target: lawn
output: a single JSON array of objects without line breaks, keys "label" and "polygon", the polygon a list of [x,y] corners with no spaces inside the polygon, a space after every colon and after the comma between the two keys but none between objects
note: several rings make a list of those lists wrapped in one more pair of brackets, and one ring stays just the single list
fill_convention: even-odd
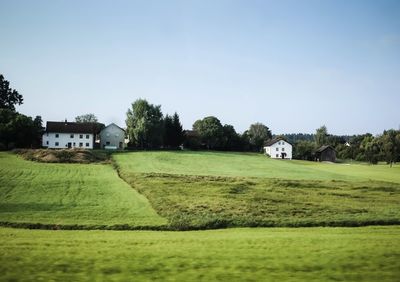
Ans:
[{"label": "lawn", "polygon": [[73,227],[84,226],[95,228],[103,226],[127,225],[136,227],[147,226],[159,226],[166,223],[165,219],[161,218],[150,205],[147,199],[119,178],[116,172],[111,165],[90,164],[49,164],[26,161],[11,153],[0,153],[0,222],[17,223],[47,224],[64,226],[69,225]]},{"label": "lawn", "polygon": [[400,224],[400,167],[357,165],[321,164],[310,162],[273,160],[259,154],[204,152],[135,152],[114,155],[121,177],[149,199],[153,206],[161,216],[168,218],[171,225],[175,230],[250,226],[350,226]]},{"label": "lawn", "polygon": [[400,276],[400,227],[363,227],[361,228],[264,228],[179,232],[151,231],[69,231],[31,230],[0,228],[0,281],[188,281],[373,281],[396,281]]},{"label": "lawn", "polygon": [[301,180],[321,180],[386,181],[400,183],[400,164],[391,168],[387,165],[340,164],[320,163],[306,161],[292,160],[278,160],[270,159],[261,154],[249,153],[217,152],[187,151],[151,151],[149,152],[136,152],[115,154],[114,157],[124,170],[136,173],[159,173],[193,175],[212,176],[249,177],[274,178]]}]

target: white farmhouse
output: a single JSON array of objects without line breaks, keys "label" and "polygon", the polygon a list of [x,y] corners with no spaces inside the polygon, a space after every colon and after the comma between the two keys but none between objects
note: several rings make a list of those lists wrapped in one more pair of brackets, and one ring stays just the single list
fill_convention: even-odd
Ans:
[{"label": "white farmhouse", "polygon": [[120,150],[125,148],[125,130],[113,123],[112,123],[101,130],[100,135],[100,140],[101,148],[104,149],[120,149]]},{"label": "white farmhouse", "polygon": [[277,137],[268,141],[265,145],[264,150],[265,154],[269,155],[271,158],[280,159],[292,159],[292,145],[285,140],[285,139],[281,137]]},{"label": "white farmhouse", "polygon": [[104,125],[100,123],[90,123],[62,122],[58,122],[48,121],[46,124],[46,130],[42,138],[42,145],[43,147],[59,149],[72,148],[78,148],[93,149],[99,132]]}]

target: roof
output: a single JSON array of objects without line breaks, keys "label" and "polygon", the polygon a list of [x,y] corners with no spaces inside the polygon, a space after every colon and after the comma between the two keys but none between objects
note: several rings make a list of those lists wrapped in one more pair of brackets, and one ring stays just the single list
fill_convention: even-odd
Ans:
[{"label": "roof", "polygon": [[289,144],[292,145],[288,142],[287,142],[285,138],[281,137],[277,137],[273,138],[265,142],[265,146],[271,146],[276,143],[280,141],[284,141]]},{"label": "roof", "polygon": [[104,126],[104,124],[100,123],[88,123],[66,122],[58,122],[48,121],[46,124],[46,132],[63,133],[85,133],[96,134],[100,132],[100,131]]},{"label": "roof", "polygon": [[324,145],[322,146],[316,150],[316,153],[320,153],[330,148],[331,149],[335,151],[337,151],[330,145]]},{"label": "roof", "polygon": [[125,132],[125,129],[124,129],[120,127],[114,123],[112,123],[103,128],[102,129],[101,131],[113,125],[114,126],[115,126]]}]

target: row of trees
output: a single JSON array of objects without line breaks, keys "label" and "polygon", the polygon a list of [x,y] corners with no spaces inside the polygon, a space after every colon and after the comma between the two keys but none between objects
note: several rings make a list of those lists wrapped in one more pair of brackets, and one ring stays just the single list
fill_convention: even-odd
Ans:
[{"label": "row of trees", "polygon": [[294,144],[293,158],[297,159],[310,160],[314,160],[314,154],[316,149],[323,145],[329,145],[336,149],[338,159],[349,159],[359,161],[365,161],[374,164],[380,161],[385,161],[391,165],[395,162],[400,162],[400,130],[385,130],[382,134],[375,136],[369,133],[361,135],[345,136],[338,136],[329,134],[326,127],[322,126],[316,130],[311,141],[309,138],[297,140]]},{"label": "row of trees", "polygon": [[14,106],[23,104],[23,96],[10,87],[10,83],[0,73],[0,150],[5,150],[15,148],[36,148],[41,146],[40,142],[43,131],[41,116],[37,116],[34,118],[30,117],[17,112]]},{"label": "row of trees", "polygon": [[176,148],[182,145],[186,148],[193,149],[205,149],[235,151],[258,151],[262,148],[264,141],[271,138],[272,134],[268,127],[260,123],[252,124],[249,129],[242,134],[237,133],[233,126],[228,124],[223,125],[218,118],[211,116],[195,121],[193,125],[193,130],[184,132],[178,114],[168,115],[163,115],[160,105],[153,105],[143,99],[137,99],[132,105],[130,109],[128,109],[126,121],[127,129],[127,134],[130,140],[130,146],[136,148],[144,149],[165,148]]},{"label": "row of trees", "polygon": [[126,121],[127,129],[127,134],[129,137],[131,147],[140,148],[140,149],[165,148],[176,148],[180,146],[184,139],[184,134],[182,126],[177,113],[172,116],[167,114],[164,118],[160,105],[154,105],[149,103],[143,99],[137,99],[132,105],[130,109],[128,109]]}]

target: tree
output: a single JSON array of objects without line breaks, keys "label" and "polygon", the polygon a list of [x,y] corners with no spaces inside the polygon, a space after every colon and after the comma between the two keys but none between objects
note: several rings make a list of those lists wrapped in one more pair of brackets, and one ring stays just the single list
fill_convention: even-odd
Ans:
[{"label": "tree", "polygon": [[293,156],[294,159],[308,160],[311,161],[314,159],[315,143],[311,141],[304,140],[300,140],[294,145]]},{"label": "tree", "polygon": [[380,154],[380,146],[378,138],[374,138],[371,134],[371,136],[366,136],[361,143],[361,148],[363,151],[366,160],[372,164],[377,164],[379,160]]},{"label": "tree", "polygon": [[400,131],[397,131],[392,129],[390,130],[384,131],[383,135],[380,138],[380,139],[382,146],[382,150],[385,161],[392,167],[393,162],[395,162],[398,158],[399,160],[400,152]]},{"label": "tree", "polygon": [[75,122],[80,123],[94,123],[98,122],[98,120],[96,116],[92,113],[88,113],[90,114],[86,114],[75,117]]},{"label": "tree", "polygon": [[174,134],[175,134],[173,126],[173,122],[172,117],[167,114],[164,119],[163,141],[164,147],[171,148],[173,143],[174,143]]},{"label": "tree", "polygon": [[159,147],[162,143],[163,133],[163,116],[161,110],[161,106],[157,105],[149,104],[145,99],[139,99],[132,103],[131,109],[128,109],[126,122],[127,128],[127,133],[131,141],[132,145],[139,147],[143,149],[148,148],[155,148]]},{"label": "tree", "polygon": [[172,126],[174,134],[173,135],[172,143],[171,145],[176,148],[182,144],[184,140],[184,136],[183,127],[180,121],[179,116],[179,115],[175,112],[172,118]]},{"label": "tree", "polygon": [[23,103],[23,99],[22,95],[18,93],[15,89],[11,89],[8,81],[4,79],[4,75],[0,74],[0,109],[8,109],[12,111],[15,111],[15,105],[20,105]]},{"label": "tree", "polygon": [[315,139],[315,140],[317,147],[319,147],[327,144],[328,142],[328,134],[327,127],[324,125],[322,126],[316,130]]},{"label": "tree", "polygon": [[271,132],[268,127],[261,123],[255,123],[251,125],[247,133],[249,137],[249,141],[251,145],[255,148],[256,151],[261,151],[265,141],[272,138],[272,136]]},{"label": "tree", "polygon": [[13,111],[9,109],[0,109],[0,149],[25,148],[35,148],[40,147],[40,143],[41,137],[43,133],[42,121],[40,116],[37,116],[35,119]]},{"label": "tree", "polygon": [[193,125],[193,130],[195,130],[199,135],[201,139],[206,145],[207,149],[213,149],[217,146],[221,139],[223,133],[223,129],[221,123],[218,118],[217,118],[213,116],[208,116],[210,117],[206,117],[201,120],[197,120]]}]

